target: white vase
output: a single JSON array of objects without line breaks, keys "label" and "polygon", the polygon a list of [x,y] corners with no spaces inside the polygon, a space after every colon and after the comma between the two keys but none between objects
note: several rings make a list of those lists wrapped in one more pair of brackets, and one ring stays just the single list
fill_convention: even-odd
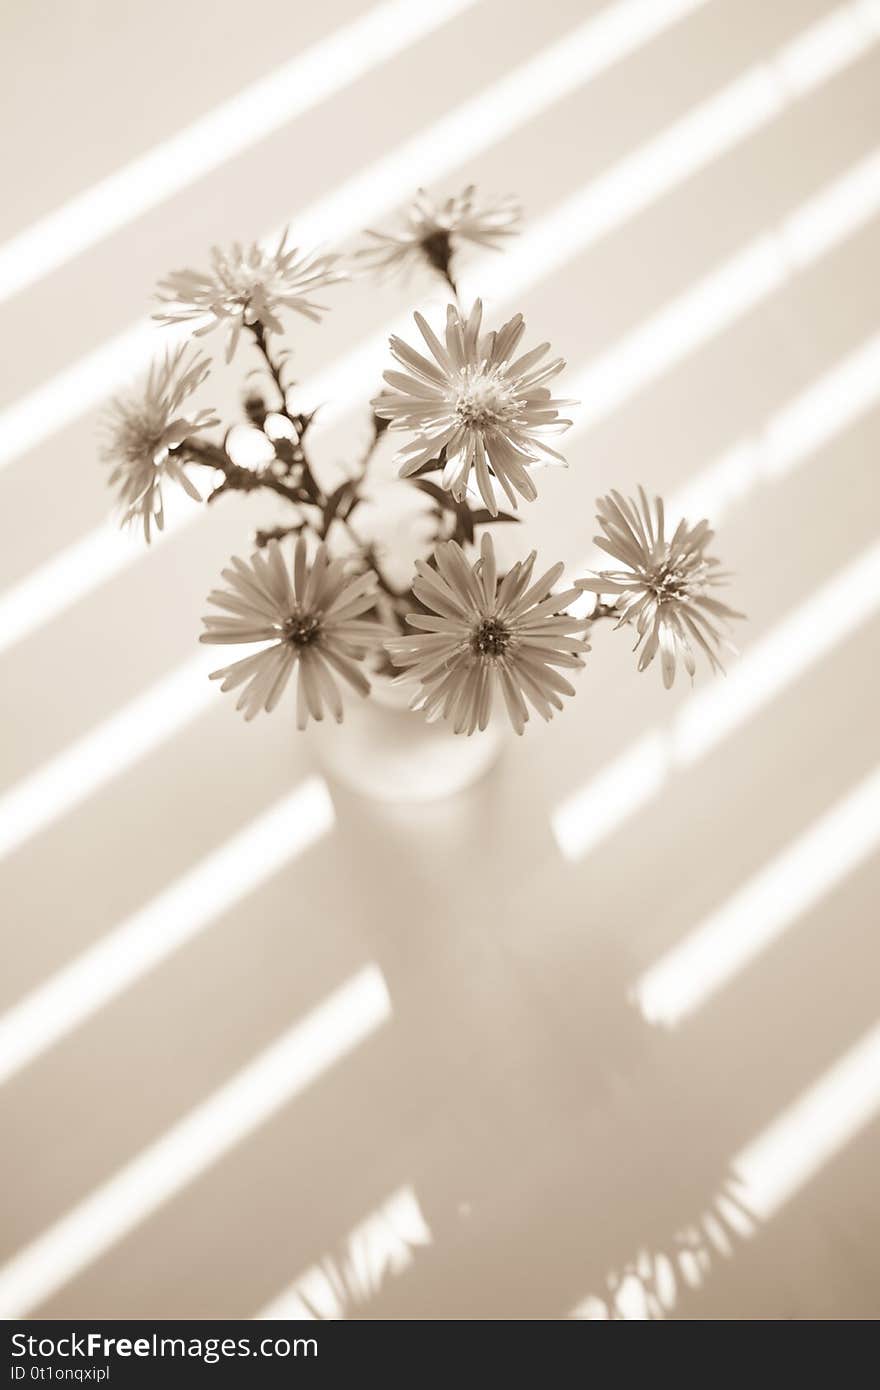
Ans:
[{"label": "white vase", "polygon": [[455,734],[447,721],[427,723],[422,715],[407,708],[410,695],[405,687],[393,685],[386,677],[373,675],[371,694],[364,699],[353,694],[346,699],[343,724],[327,719],[318,723],[310,722],[308,729],[315,755],[329,776],[360,794],[384,802],[428,803],[455,794],[478,780],[498,760],[505,742],[506,728],[499,717],[493,718],[488,728],[469,737]]}]

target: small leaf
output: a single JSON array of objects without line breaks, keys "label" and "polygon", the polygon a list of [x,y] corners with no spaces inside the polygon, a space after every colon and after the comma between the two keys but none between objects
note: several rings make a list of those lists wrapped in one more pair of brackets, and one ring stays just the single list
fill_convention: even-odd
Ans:
[{"label": "small leaf", "polygon": [[456,509],[456,526],[452,537],[460,544],[472,544],[474,540],[474,521],[470,508],[465,504],[460,504]]},{"label": "small leaf", "polygon": [[443,509],[457,512],[457,505],[451,494],[438,485],[423,478],[417,478],[413,485],[433,499]]},{"label": "small leaf", "polygon": [[356,484],[353,480],[344,480],[328,497],[323,509],[322,538],[326,538],[330,526],[337,515],[344,520],[350,510],[350,502],[355,492]]},{"label": "small leaf", "polygon": [[513,514],[504,512],[500,512],[495,516],[485,508],[477,509],[472,512],[472,518],[475,525],[487,525],[504,522],[520,523],[521,518]]}]

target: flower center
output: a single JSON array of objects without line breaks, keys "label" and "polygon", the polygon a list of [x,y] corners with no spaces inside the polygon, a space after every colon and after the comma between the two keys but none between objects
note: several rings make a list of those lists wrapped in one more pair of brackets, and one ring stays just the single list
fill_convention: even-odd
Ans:
[{"label": "flower center", "polygon": [[295,612],[286,619],[282,627],[283,639],[299,649],[312,644],[319,639],[321,629],[320,619],[315,615]]},{"label": "flower center", "polygon": [[230,309],[238,308],[245,316],[251,311],[255,302],[261,303],[270,287],[271,269],[261,260],[256,266],[243,261],[225,265],[219,277],[225,289],[227,302]]},{"label": "flower center", "polygon": [[660,604],[679,601],[686,596],[689,588],[691,577],[677,568],[667,559],[652,569],[646,577],[648,585]]},{"label": "flower center", "polygon": [[502,655],[510,645],[512,638],[512,633],[505,625],[494,618],[488,618],[481,621],[478,627],[473,631],[470,642],[471,648],[475,654],[492,658],[496,658]]},{"label": "flower center", "polygon": [[474,429],[488,430],[508,423],[516,413],[516,399],[511,387],[497,371],[487,372],[482,369],[467,368],[462,374],[454,404],[455,415],[461,424]]},{"label": "flower center", "polygon": [[131,410],[124,421],[120,432],[119,443],[120,450],[131,464],[143,465],[148,462],[155,465],[158,456],[167,452],[163,438],[167,420],[164,410],[151,410],[146,408],[139,411]]}]

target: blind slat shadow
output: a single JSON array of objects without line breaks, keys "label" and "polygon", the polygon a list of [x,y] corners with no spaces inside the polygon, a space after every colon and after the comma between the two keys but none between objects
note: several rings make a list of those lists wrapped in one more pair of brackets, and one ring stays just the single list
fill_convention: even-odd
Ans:
[{"label": "blind slat shadow", "polygon": [[[0,423],[1,501],[16,520],[0,578],[26,587],[0,592],[0,686],[8,733],[0,823],[14,832],[2,867],[3,1026],[19,1018],[26,1046],[0,1096],[0,1183],[8,1197],[0,1300],[43,1317],[245,1317],[293,1289],[311,1315],[360,1317],[805,1316],[876,1312],[876,1253],[871,1238],[877,1084],[855,1066],[876,1028],[876,914],[880,861],[867,834],[848,857],[832,836],[789,893],[782,870],[880,757],[874,676],[878,646],[877,523],[880,165],[875,106],[880,28],[875,1],[787,0],[780,5],[703,3],[573,5],[511,25],[501,0],[464,1],[456,19],[226,165],[152,209],[69,260],[9,306],[17,346]],[[139,310],[135,286],[203,240],[231,197],[257,227],[279,219],[291,196],[265,176],[305,139],[297,186],[305,222],[349,231],[399,202],[409,181],[472,175],[485,188],[515,187],[531,206],[524,235],[504,260],[462,260],[460,282],[539,320],[570,359],[569,386],[584,402],[565,475],[541,474],[542,511],[514,538],[586,565],[595,492],[640,483],[720,518],[725,558],[736,572],[745,654],[726,686],[703,680],[695,698],[635,673],[626,634],[598,631],[576,703],[460,799],[415,810],[376,806],[314,777],[309,749],[282,713],[247,728],[206,680],[178,703],[211,574],[246,545],[256,509],[237,505],[186,525],[153,552],[103,556],[104,508],[93,408],[143,349],[136,330],[127,364],[103,341]],[[318,438],[328,469],[344,457],[384,350],[378,328],[411,304],[412,285],[361,296],[297,339],[298,359],[337,403]],[[670,1027],[639,1005],[639,982],[765,876],[785,911]],[[368,1006],[303,1059],[296,1023],[369,974]],[[553,815],[581,789],[599,791],[600,833],[563,856]],[[488,61],[478,41],[413,111],[387,93],[410,90],[503,19]],[[606,773],[628,757],[644,795],[621,794],[613,824]],[[279,804],[304,785],[320,789],[289,837]],[[847,1105],[828,1089],[837,1071],[850,1079]],[[43,356],[30,350],[59,321]]]},{"label": "blind slat shadow", "polygon": [[[764,309],[772,315],[781,298],[783,304],[789,288],[800,313],[799,290],[805,294],[812,288],[817,265],[808,265],[790,288],[786,283],[784,273],[781,286],[774,279],[765,287],[759,286],[757,306],[747,301],[739,308],[735,301],[722,309],[720,320],[702,327],[687,323],[698,308],[697,298],[674,301],[659,317],[649,318],[635,334],[622,339],[583,374],[583,390],[591,413],[577,425],[573,443],[578,431],[601,432],[609,414],[615,418],[622,408],[625,415],[633,396],[651,390],[658,372],[664,378],[674,373],[680,357],[688,361],[694,352],[701,349],[704,354],[720,335],[723,343],[736,330],[738,317],[750,318]],[[37,586],[31,595],[26,582],[21,592],[7,595],[4,627],[26,631],[29,624],[38,623],[51,614],[40,614],[40,607],[48,601],[44,591],[49,585],[40,585],[37,573],[33,578]],[[64,608],[69,600],[66,596],[77,597],[77,587],[88,597],[88,584],[75,572],[87,568],[88,556],[79,554],[79,544],[74,550],[75,561],[69,584],[62,585],[57,582],[64,576],[56,572],[56,561],[50,564],[52,587],[59,597],[52,600],[52,606]],[[823,242],[818,274],[830,274],[835,268],[840,254],[855,254],[871,227],[849,239],[844,239],[844,252],[831,250]],[[202,528],[203,520],[196,511],[182,513],[182,521]],[[95,560],[97,584],[106,577],[106,568],[96,550]],[[709,303],[715,292],[711,276],[704,290]],[[611,397],[597,405],[595,398],[597,388]],[[128,552],[120,547],[119,559],[110,566],[126,561]],[[650,347],[651,335],[661,331],[662,340]],[[755,296],[754,287],[743,284],[743,294]],[[104,543],[104,526],[95,540]],[[649,358],[644,362],[639,361],[647,349]],[[866,195],[871,198],[873,184],[869,184]],[[847,221],[842,230],[847,233],[851,230]],[[695,342],[690,342],[688,336],[696,334]],[[765,272],[756,266],[756,273]],[[691,265],[688,274],[694,273]]]},{"label": "blind slat shadow", "polygon": [[[99,259],[110,260],[110,278],[117,280],[116,260],[140,267],[136,283],[151,285],[175,260],[191,261],[201,247],[217,240],[216,224],[229,221],[229,176],[236,179],[236,201],[248,212],[250,236],[265,234],[276,220],[283,226],[295,212],[299,236],[308,241],[340,240],[408,198],[418,182],[435,182],[460,164],[464,150],[483,150],[570,90],[600,74],[706,0],[654,0],[651,5],[629,1],[599,7],[592,0],[584,20],[583,7],[566,4],[545,15],[526,10],[519,25],[505,24],[502,0],[446,0],[469,5],[462,16],[436,29],[429,39],[392,62],[391,73],[379,67],[318,112],[308,113],[288,132],[281,133],[188,196],[186,189],[173,201],[179,215],[169,221],[163,208],[135,224],[135,239],[100,249],[87,259],[86,269],[93,274]],[[113,336],[119,335],[121,306],[130,304],[141,320],[143,301],[133,301],[131,275],[121,285],[118,302],[109,294],[81,327],[73,351],[101,351],[103,321]],[[278,171],[293,165],[303,188],[294,209],[279,184]],[[47,361],[60,380],[65,376],[65,342],[47,346]],[[412,26],[430,28],[435,19],[423,6],[410,5]],[[411,104],[386,97],[396,77],[398,89],[417,96]],[[120,380],[111,358],[104,370],[104,392]],[[424,80],[425,66],[448,73],[443,85]],[[331,166],[324,157],[328,146],[336,152]],[[31,295],[38,303],[42,295],[39,286]],[[409,114],[401,131],[401,109]],[[28,390],[26,378],[14,390]],[[347,135],[340,146],[340,127]]]},{"label": "blind slat shadow", "polygon": [[[133,370],[138,355],[145,352],[146,341],[139,325],[133,325],[109,345],[93,350],[94,363],[85,358],[35,390],[0,417],[0,456],[5,462],[39,438],[45,437],[45,431],[59,428],[76,417],[77,412],[95,405],[108,392],[119,386]],[[845,7],[842,21],[848,33],[852,29],[853,44],[841,50],[832,46],[827,48],[828,68],[808,64],[804,74],[806,91],[835,73],[841,64],[844,68],[873,46],[877,35],[856,23]],[[443,149],[460,148],[463,139],[472,143],[483,121],[464,120],[460,139],[451,141],[445,136],[441,143]],[[365,215],[364,196],[360,196],[351,231],[362,221]],[[794,98],[803,95],[796,77],[792,85]],[[808,29],[808,33],[824,31],[826,21]],[[795,63],[803,66],[796,43],[793,56]],[[784,84],[785,64],[778,73],[778,83]],[[543,85],[553,91],[548,73]],[[420,178],[428,179],[428,171],[421,167]],[[417,163],[415,152],[406,155]],[[517,110],[520,104],[513,99],[512,108]],[[832,28],[839,21],[832,15]]]},{"label": "blind slat shadow", "polygon": [[[579,1228],[582,1241],[589,1231],[590,1250],[600,1250],[603,1266],[614,1268],[614,1245],[623,1234],[635,1241],[654,1238],[654,1230],[669,1224],[668,1212],[655,1224],[633,1221],[632,1230],[622,1233],[618,1221],[604,1249],[595,1231],[604,1202],[595,1191],[597,1142],[602,1137],[607,1148],[619,1145],[628,1125],[622,1124],[617,1104],[621,1087],[626,1095],[641,1067],[647,1068],[652,1102],[687,1106],[700,1093],[696,1083],[701,1075],[709,1096],[720,1081],[709,1060],[720,1055],[715,1047],[692,1047],[688,1029],[668,1042],[652,1043],[652,1057],[645,1063],[646,1031],[624,1000],[623,980],[632,973],[606,916],[584,949],[582,908],[574,898],[566,910],[569,927],[562,931],[558,915],[543,926],[535,893],[516,895],[517,909],[492,914],[493,931],[475,933],[473,914],[449,915],[448,899],[421,927],[418,942],[408,941],[398,925],[383,969],[394,999],[396,1028],[417,1030],[404,1048],[398,1035],[386,1064],[394,1074],[389,1099],[393,1109],[383,1126],[376,1099],[388,1079],[383,1065],[383,1081],[356,1081],[361,1094],[360,1111],[373,1117],[358,1137],[358,1144],[374,1146],[377,1129],[392,1136],[395,1155],[399,1152],[400,1120],[395,1118],[402,1095],[418,1096],[430,1113],[443,1095],[456,1113],[454,1125],[446,1114],[440,1127],[447,1140],[454,1133],[456,1150],[478,1153],[482,1171],[474,1175],[463,1156],[437,1153],[437,1173],[416,1174],[416,1184],[429,1226],[439,1242],[452,1198],[480,1208],[489,1205],[482,1256],[493,1260],[502,1245],[509,1261],[523,1235],[516,1225],[510,1226],[510,1204],[522,1213],[522,1191],[509,1191],[524,1155],[534,1156],[544,1178],[552,1155],[589,1153],[593,1181],[588,1198],[583,1197],[582,1157],[578,1159],[577,1190],[581,1196],[578,1221],[566,1206],[565,1229]],[[658,1165],[660,1173],[676,1173],[674,1200],[682,1209],[680,1219],[685,1221],[684,1203],[705,1186],[707,1202],[725,1175],[722,1161],[709,1162],[705,1144],[691,1145],[692,1126],[685,1122],[660,1126],[643,1091],[625,1101],[626,1122],[642,1135],[663,1133],[663,1144],[674,1152]],[[570,1203],[573,1174],[553,1167],[549,1186],[554,1195],[548,1199],[545,1185],[537,1208],[547,1231],[535,1249],[535,1229],[528,1230],[532,1269],[543,1248],[554,1251],[554,1282],[547,1295],[575,1297],[575,1290],[564,1289],[568,1246],[561,1233],[563,1214],[554,1194],[564,1189]],[[700,1168],[718,1168],[700,1183],[692,1171],[683,1169],[683,1155],[677,1151],[683,1135]],[[477,1294],[471,1286],[469,1308],[485,1307],[492,1296],[522,1298],[515,1286]],[[408,862],[389,833],[374,836],[373,846],[384,845],[388,860],[398,865]],[[634,1194],[653,1191],[639,1166],[626,1177],[633,1190],[626,1210],[634,1204]],[[775,1085],[757,1038],[752,1056],[767,1086]],[[379,905],[374,906],[374,923],[365,946],[378,947],[383,927]],[[604,1107],[599,1118],[585,1118],[576,1105],[586,1097],[594,1106],[600,1097]],[[822,993],[827,982],[817,972],[807,972],[799,986]],[[449,920],[461,922],[457,933],[465,954],[449,952]],[[714,1120],[712,1150],[726,1138],[732,1142],[736,1135]],[[560,1144],[559,1115],[571,1116],[572,1142]],[[812,1059],[806,1050],[786,1049],[787,1068]],[[735,1111],[733,1096],[753,1104],[754,1090],[732,1090],[726,1114]],[[420,865],[415,883],[397,883],[397,890],[422,891],[425,866]],[[621,1152],[605,1160],[619,1191]],[[578,971],[572,971],[569,953],[580,921]],[[480,1270],[481,1244],[478,1239],[476,1255],[468,1249],[467,1269]],[[164,1260],[166,1248],[163,1241],[155,1249],[148,1238],[149,1260]],[[525,970],[515,968],[525,937],[530,937]],[[658,1049],[665,1062],[666,1087],[657,1084]],[[814,1041],[819,1035],[812,1005],[805,1012]],[[411,1088],[401,1085],[400,1067],[413,1070]],[[339,1097],[330,1104],[329,1122],[338,1125]],[[853,969],[853,959],[845,952],[838,957],[842,971]],[[517,1010],[532,1021],[527,1029],[514,1026]],[[555,990],[540,1008],[540,993],[550,980]],[[646,1155],[655,1171],[658,1161],[656,1139]],[[438,1212],[432,1192],[432,1180],[442,1185]],[[571,1058],[570,1070],[559,1077],[561,1055]],[[215,1190],[202,1198],[216,1211],[218,1195]],[[871,1002],[867,973],[859,970],[858,975]],[[447,1267],[443,1287],[462,1290],[461,1280],[447,1283]],[[486,1157],[487,1144],[495,1156],[501,1175]],[[856,1020],[856,1010],[847,1011],[844,1028]],[[413,971],[413,947],[419,947],[418,969]],[[362,829],[350,816],[348,834]],[[347,1150],[356,1172],[360,1155]],[[541,1123],[539,1107],[548,1107],[547,1123]],[[567,1008],[560,1008],[559,990],[569,999]],[[182,1220],[180,1211],[173,1217],[176,1231]],[[540,1017],[536,1049],[534,1018]],[[544,968],[536,971],[536,948]],[[485,1113],[491,1095],[495,1112]],[[497,971],[500,960],[508,962],[504,972]],[[687,1057],[697,1076],[689,1077]],[[67,1306],[76,1309],[79,1292]],[[583,1255],[577,1271],[583,1278]],[[314,1128],[304,1130],[314,1140]],[[516,1008],[511,1018],[511,995]]]}]

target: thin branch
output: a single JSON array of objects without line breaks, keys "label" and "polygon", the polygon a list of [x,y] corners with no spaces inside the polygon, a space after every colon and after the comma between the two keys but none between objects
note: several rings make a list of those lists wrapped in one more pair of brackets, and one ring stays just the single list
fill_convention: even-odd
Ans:
[{"label": "thin branch", "polygon": [[406,596],[408,589],[400,590],[391,585],[387,579],[376,557],[375,548],[371,543],[364,542],[350,520],[346,517],[338,517],[334,518],[345,526],[352,540],[361,552],[366,562],[376,575],[379,585],[388,597],[394,600],[398,600]]},{"label": "thin branch", "polygon": [[619,619],[620,613],[615,604],[604,604],[598,598],[592,612],[588,615],[591,622],[606,619]]},{"label": "thin branch", "polygon": [[301,531],[307,528],[308,523],[304,520],[291,526],[281,526],[269,529],[258,529],[255,533],[255,543],[258,548],[263,548],[271,541],[275,540],[280,541],[290,535],[299,535]]},{"label": "thin branch", "polygon": [[443,276],[452,291],[457,303],[459,302],[459,293],[457,284],[448,266],[443,272]]},{"label": "thin branch", "polygon": [[369,443],[358,465],[358,480],[361,481],[366,475],[376,450],[388,427],[388,422],[382,419],[374,414],[372,435]]},{"label": "thin branch", "polygon": [[263,358],[280,397],[281,404],[278,412],[288,419],[295,426],[296,422],[292,418],[287,408],[286,395],[286,390],[281,373],[281,368],[274,360],[269,350],[264,325],[257,319],[253,324],[247,325],[254,337],[256,345]]},{"label": "thin branch", "polygon": [[[299,484],[286,483],[269,469],[252,470],[235,464],[220,447],[205,441],[189,439],[180,447],[192,462],[213,468],[223,474],[223,480],[208,496],[210,503],[227,491],[251,491],[263,488],[274,492],[297,507],[312,506],[324,514],[329,500],[315,479],[306,455],[297,419],[289,412],[281,369],[271,354],[263,325],[259,321],[249,326],[281,399],[280,413],[292,424],[297,434],[298,448],[302,456]],[[407,592],[398,590],[388,581],[379,563],[373,546],[363,541],[347,516],[337,515],[331,518],[345,527],[365,562],[376,575],[379,585],[389,598],[400,600]],[[365,472],[382,431],[374,430],[374,437],[361,463],[361,478]],[[307,528],[321,539],[325,538],[320,524],[306,515],[300,529]]]},{"label": "thin branch", "polygon": [[226,491],[252,491],[266,488],[272,491],[297,506],[310,503],[312,499],[302,491],[276,477],[269,470],[256,470],[239,466],[232,461],[221,448],[207,442],[188,438],[180,447],[190,462],[213,468],[224,475],[224,481],[212,491],[208,498],[209,503]]}]

